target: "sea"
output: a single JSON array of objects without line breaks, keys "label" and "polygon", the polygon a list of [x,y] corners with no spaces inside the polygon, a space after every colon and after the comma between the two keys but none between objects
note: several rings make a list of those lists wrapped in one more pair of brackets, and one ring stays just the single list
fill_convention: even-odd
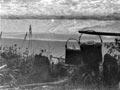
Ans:
[{"label": "sea", "polygon": [[[76,43],[76,38],[77,40],[79,39],[79,35],[73,35],[73,36],[71,35],[55,34],[51,33],[45,34],[47,33],[37,34],[33,34],[33,36],[31,38],[27,37],[28,38],[24,39],[25,33],[3,33],[3,37],[0,40],[0,45],[4,47],[8,46],[8,47],[13,45],[16,44],[20,48],[21,52],[21,53],[25,51],[27,47],[29,49],[30,53],[39,54],[41,51],[42,50],[46,51],[47,56],[49,54],[50,54],[56,57],[61,57],[65,58],[65,52],[66,48],[65,47],[67,41],[67,46],[71,48],[73,47],[73,43],[76,48],[79,48],[79,46],[77,42]],[[92,37],[84,37],[86,36],[82,37],[81,43],[82,42],[89,41],[93,41],[100,42],[99,37],[96,38],[96,36]],[[109,38],[107,39],[103,37],[103,42],[114,41],[114,39]],[[72,37],[73,40],[70,40],[68,43],[68,40],[68,39]]]},{"label": "sea", "polygon": [[24,52],[27,47],[30,51],[30,53],[33,53],[38,54],[42,51],[40,50],[47,50],[45,51],[50,53],[48,54],[53,54],[51,55],[59,57],[63,56],[64,58],[65,52],[65,43],[67,42],[63,41],[56,41],[42,40],[34,40],[28,41],[30,40],[15,39],[11,38],[13,39],[8,38],[4,38],[0,41],[0,45],[5,47],[8,46],[8,47],[13,45],[16,44],[17,44],[17,46],[21,48],[22,51],[20,52]]}]

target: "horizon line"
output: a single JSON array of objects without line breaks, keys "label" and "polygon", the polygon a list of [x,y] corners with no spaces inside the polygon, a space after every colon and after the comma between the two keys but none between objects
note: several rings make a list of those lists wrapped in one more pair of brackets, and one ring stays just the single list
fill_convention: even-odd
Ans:
[{"label": "horizon line", "polygon": [[112,13],[114,14],[106,15],[2,15],[0,16],[2,20],[3,19],[14,19],[12,20],[16,19],[20,20],[18,19],[33,19],[44,20],[49,19],[47,20],[52,19],[65,20],[63,19],[67,20],[71,20],[75,19],[82,20],[100,20],[101,22],[101,20],[105,21],[112,20],[120,20],[120,16],[119,13]]}]

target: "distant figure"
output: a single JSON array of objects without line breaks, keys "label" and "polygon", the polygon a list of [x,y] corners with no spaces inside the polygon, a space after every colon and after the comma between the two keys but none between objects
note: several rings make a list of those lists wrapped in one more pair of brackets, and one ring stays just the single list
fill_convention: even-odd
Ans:
[{"label": "distant figure", "polygon": [[13,46],[14,50],[14,54],[17,54],[17,44],[14,44],[14,48]]},{"label": "distant figure", "polygon": [[46,56],[46,55],[45,52],[46,54],[46,49],[41,49],[39,55],[42,56]]}]

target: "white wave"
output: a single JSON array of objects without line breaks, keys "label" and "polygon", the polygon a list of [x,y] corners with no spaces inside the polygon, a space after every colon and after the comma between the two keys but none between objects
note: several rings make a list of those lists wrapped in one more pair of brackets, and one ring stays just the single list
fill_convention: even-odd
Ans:
[{"label": "white wave", "polygon": [[[33,38],[30,40],[34,40],[47,41],[59,41],[63,42],[67,40],[54,39],[41,39],[37,38]],[[23,40],[23,38],[13,37],[4,37],[2,38],[9,39],[7,38],[12,39],[19,39]],[[25,39],[28,40],[30,39]]]}]

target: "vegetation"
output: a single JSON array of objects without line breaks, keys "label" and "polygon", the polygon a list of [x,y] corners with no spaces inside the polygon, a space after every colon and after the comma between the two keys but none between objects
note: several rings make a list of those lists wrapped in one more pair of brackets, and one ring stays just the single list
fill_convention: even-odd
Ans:
[{"label": "vegetation", "polygon": [[[6,45],[6,47],[2,47],[1,50],[1,59],[0,57],[1,66],[3,65],[7,65],[6,68],[4,68],[0,74],[1,75],[0,84],[3,85],[8,85],[12,87],[17,87],[15,86],[21,85],[35,83],[41,83],[45,82],[52,81],[54,80],[53,76],[55,76],[55,73],[57,78],[60,73],[59,70],[54,70],[54,74],[52,71],[51,73],[51,67],[52,67],[49,60],[47,56],[42,55],[43,51],[43,50],[38,54],[29,54],[28,49],[27,47],[26,49],[23,53],[19,52],[20,50],[20,49],[17,45],[16,43],[15,45],[7,47]],[[60,69],[59,65],[57,65],[53,67],[58,68]]]},{"label": "vegetation", "polygon": [[[97,83],[101,83],[99,78],[94,77],[94,72],[88,73],[92,70],[89,70],[89,67],[83,67],[77,66],[70,68],[72,67],[67,67],[63,65],[63,64],[59,62],[58,64],[54,65],[54,64],[50,62],[50,58],[44,55],[43,56],[44,50],[40,50],[42,51],[38,54],[29,54],[29,52],[28,48],[22,53],[21,54],[20,49],[15,43],[15,45],[7,47],[1,47],[0,52],[0,58],[1,66],[4,66],[4,68],[0,68],[0,85],[3,86],[14,87],[14,89],[11,90],[13,90],[15,89],[16,86],[17,90],[25,90],[27,89],[25,88],[20,89],[20,87],[18,86],[29,84],[37,83],[41,83],[53,81],[58,80],[67,76],[68,79],[69,77],[68,81],[63,84],[51,86],[52,85],[46,86],[44,88],[44,85],[35,87],[30,90],[37,90],[41,89],[43,90],[47,88],[49,88],[46,90],[57,90],[55,89],[62,90],[71,90],[79,88],[85,88],[84,86],[86,83],[85,75],[87,75],[89,79],[88,80],[89,83],[93,83],[92,87],[89,87],[88,83],[89,90],[92,88],[91,90],[95,90],[99,88],[97,84]],[[107,53],[112,56],[118,60],[118,65],[120,65],[120,54],[116,49],[116,47],[112,44],[105,44],[105,48],[106,47],[109,49]],[[90,73],[92,77],[89,78],[89,77]],[[83,85],[83,86],[80,85],[84,84]],[[17,88],[19,87],[19,89]],[[104,90],[103,88],[102,90]]]}]

